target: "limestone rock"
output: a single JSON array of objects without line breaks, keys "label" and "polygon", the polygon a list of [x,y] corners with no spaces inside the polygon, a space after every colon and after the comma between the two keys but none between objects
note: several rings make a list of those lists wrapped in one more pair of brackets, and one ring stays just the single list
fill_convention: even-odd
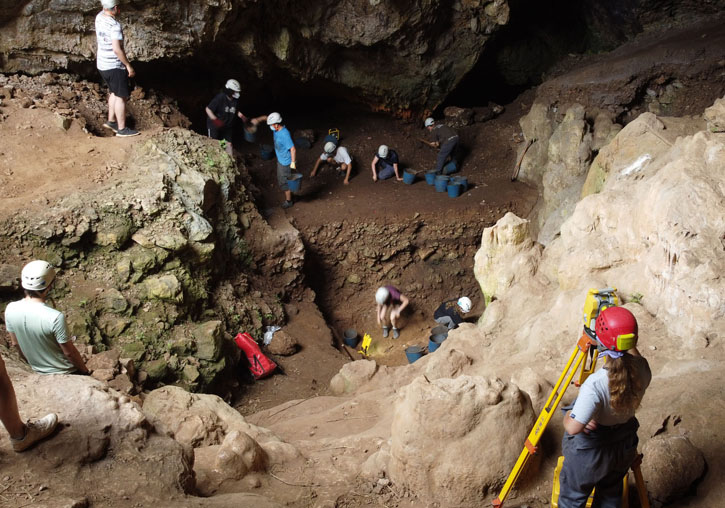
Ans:
[{"label": "limestone rock", "polygon": [[371,360],[360,360],[345,364],[330,382],[330,388],[334,394],[339,395],[353,392],[372,378],[377,370],[377,365],[375,361]]},{"label": "limestone rock", "polygon": [[495,226],[484,229],[482,236],[481,247],[475,256],[474,273],[486,300],[486,306],[490,303],[491,299],[512,285],[517,277],[523,277],[530,276],[536,271],[541,254],[541,247],[534,244],[530,234],[529,221],[519,218],[509,211]]},{"label": "limestone rock", "polygon": [[488,494],[505,479],[520,450],[521,445],[536,417],[527,398],[515,387],[496,380],[463,375],[453,379],[440,379],[430,382],[421,376],[402,389],[395,404],[391,435],[390,479],[398,486],[417,493],[420,498],[439,503],[440,507],[475,506],[482,505],[489,501]]},{"label": "limestone rock", "polygon": [[715,133],[725,132],[725,97],[717,99],[711,107],[705,110],[703,117],[707,123],[707,127],[708,131]]},{"label": "limestone rock", "polygon": [[94,370],[107,369],[113,371],[117,370],[119,363],[119,352],[115,350],[109,350],[94,355],[86,362],[86,366],[91,370],[96,371]]},{"label": "limestone rock", "polygon": [[644,446],[642,450],[644,457],[642,465],[642,472],[647,484],[647,489],[651,499],[657,502],[659,506],[671,503],[689,493],[693,485],[705,472],[706,465],[702,452],[698,449],[684,436],[659,436],[649,440]]},{"label": "limestone rock", "polygon": [[196,356],[200,359],[213,361],[218,359],[221,353],[222,339],[222,321],[215,320],[197,325],[192,331],[193,338],[196,345]]},{"label": "limestone rock", "polygon": [[469,125],[473,122],[474,112],[471,108],[463,108],[452,106],[444,108],[445,123],[455,129],[457,129]]},{"label": "limestone rock", "polygon": [[229,478],[239,479],[247,475],[247,473],[254,471],[261,471],[265,469],[267,461],[267,456],[257,442],[244,432],[234,431],[227,434],[216,457],[215,466],[215,471],[225,475]]},{"label": "limestone rock", "polygon": [[296,339],[291,336],[284,330],[280,330],[274,333],[272,340],[267,346],[270,353],[278,355],[287,356],[297,353],[299,345]]},{"label": "limestone rock", "polygon": [[449,347],[443,347],[445,341],[435,352],[430,358],[426,366],[425,374],[428,379],[433,380],[441,378],[454,378],[463,372],[464,368],[470,365],[473,361],[463,352],[455,349],[455,346]]},{"label": "limestone rock", "polygon": [[166,274],[146,279],[145,284],[148,299],[155,299],[179,302],[183,301],[183,294],[180,282],[178,280],[173,274]]},{"label": "limestone rock", "polygon": [[124,313],[128,308],[128,302],[121,292],[114,288],[111,288],[101,293],[97,298],[98,306],[103,310],[118,313]]}]

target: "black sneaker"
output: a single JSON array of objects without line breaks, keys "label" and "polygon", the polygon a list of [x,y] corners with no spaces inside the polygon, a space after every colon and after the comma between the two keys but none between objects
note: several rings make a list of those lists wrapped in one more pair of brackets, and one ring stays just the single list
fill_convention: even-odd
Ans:
[{"label": "black sneaker", "polygon": [[284,203],[280,206],[284,209],[287,209],[293,206],[294,203],[291,201],[284,201]]},{"label": "black sneaker", "polygon": [[114,122],[108,121],[103,124],[103,127],[107,128],[111,130],[115,133],[119,132],[118,131],[118,126],[117,122]]},{"label": "black sneaker", "polygon": [[129,137],[138,135],[141,134],[137,131],[128,127],[125,127],[125,128],[116,132],[116,136],[121,137]]}]

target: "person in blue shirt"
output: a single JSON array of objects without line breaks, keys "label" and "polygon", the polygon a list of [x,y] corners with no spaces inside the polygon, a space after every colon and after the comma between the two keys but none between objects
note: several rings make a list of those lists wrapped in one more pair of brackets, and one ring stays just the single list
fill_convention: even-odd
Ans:
[{"label": "person in blue shirt", "polygon": [[259,117],[255,120],[261,121],[265,120],[273,133],[275,151],[277,159],[277,180],[281,190],[285,192],[285,201],[281,206],[285,209],[293,206],[292,193],[289,189],[288,183],[288,179],[292,174],[291,170],[296,168],[296,149],[293,141],[288,129],[283,125],[281,114],[274,112],[266,116]]}]

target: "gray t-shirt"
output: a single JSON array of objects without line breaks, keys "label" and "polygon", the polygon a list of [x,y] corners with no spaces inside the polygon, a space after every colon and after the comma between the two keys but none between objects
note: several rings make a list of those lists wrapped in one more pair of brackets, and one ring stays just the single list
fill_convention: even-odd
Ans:
[{"label": "gray t-shirt", "polygon": [[[611,407],[610,402],[608,371],[604,367],[588,377],[581,387],[570,416],[579,423],[585,424],[594,419],[599,425],[610,426],[624,423],[634,416],[634,410],[630,413],[614,413]],[[642,396],[651,381],[651,372],[647,360],[642,357],[635,357],[635,363],[642,388]]]},{"label": "gray t-shirt", "polygon": [[77,369],[63,353],[59,345],[69,340],[65,319],[62,313],[43,303],[25,298],[25,299],[9,303],[5,311],[5,321],[7,331],[15,334],[21,349],[31,367],[37,372],[45,374],[64,373],[74,373]]},{"label": "gray t-shirt", "polygon": [[96,17],[95,22],[95,27],[97,39],[97,68],[102,71],[114,69],[126,69],[113,50],[112,41],[117,40],[123,41],[123,34],[121,24],[113,17],[105,14],[102,10]]}]

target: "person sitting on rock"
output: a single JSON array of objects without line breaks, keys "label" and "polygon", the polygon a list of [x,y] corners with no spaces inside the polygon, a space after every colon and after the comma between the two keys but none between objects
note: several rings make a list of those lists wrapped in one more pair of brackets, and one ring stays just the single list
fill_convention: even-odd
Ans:
[{"label": "person sitting on rock", "polygon": [[348,185],[350,176],[352,159],[347,149],[342,146],[338,146],[337,142],[328,139],[324,145],[324,151],[316,162],[310,176],[315,177],[321,163],[329,164],[335,167],[340,173],[344,172],[345,174],[344,184]]},{"label": "person sitting on rock", "polygon": [[[233,156],[233,136],[235,123],[238,116],[242,121],[247,122],[247,118],[242,112],[238,110],[238,102],[241,91],[241,87],[238,81],[234,79],[230,79],[226,82],[224,90],[217,94],[205,108],[207,119],[208,136],[213,139],[218,140],[225,139],[225,150],[231,156]],[[256,119],[251,122],[256,126]]]},{"label": "person sitting on rock", "polygon": [[386,145],[380,145],[377,152],[372,161],[371,165],[373,177],[373,181],[390,179],[394,174],[398,181],[402,181],[403,179],[399,174],[398,164],[399,162],[399,158],[397,152],[391,149]]},{"label": "person sitting on rock", "polygon": [[55,280],[56,272],[47,261],[36,260],[26,264],[21,273],[21,284],[25,293],[25,299],[9,303],[5,311],[5,319],[6,329],[10,336],[11,343],[16,347],[20,355],[31,367],[35,371],[42,374],[65,374],[78,373],[87,375],[89,372],[80,354],[73,344],[69,336],[64,315],[46,304],[46,300]]},{"label": "person sitting on rock", "polygon": [[39,420],[23,422],[19,413],[15,391],[6,369],[4,361],[0,356],[0,419],[9,435],[13,450],[17,452],[23,452],[53,433],[58,423],[58,419],[56,413],[51,413]]},{"label": "person sitting on rock", "polygon": [[393,338],[396,339],[400,337],[400,329],[398,326],[398,321],[403,311],[409,303],[409,299],[404,295],[395,287],[391,285],[387,285],[379,288],[376,292],[375,299],[377,304],[376,313],[377,324],[382,326],[383,333],[383,337],[387,339],[390,329],[392,323]]},{"label": "person sitting on rock", "polygon": [[441,174],[445,163],[450,156],[451,160],[456,163],[456,169],[446,172],[447,174],[457,171],[457,165],[456,154],[459,142],[459,135],[454,129],[444,123],[436,123],[432,116],[425,120],[424,125],[431,135],[431,141],[430,145],[439,149],[434,170],[437,174]]},{"label": "person sitting on rock", "polygon": [[454,299],[443,302],[434,312],[434,318],[437,323],[447,326],[449,330],[457,328],[459,324],[465,321],[463,314],[467,314],[471,309],[472,303],[469,298],[464,296],[456,300]]}]

